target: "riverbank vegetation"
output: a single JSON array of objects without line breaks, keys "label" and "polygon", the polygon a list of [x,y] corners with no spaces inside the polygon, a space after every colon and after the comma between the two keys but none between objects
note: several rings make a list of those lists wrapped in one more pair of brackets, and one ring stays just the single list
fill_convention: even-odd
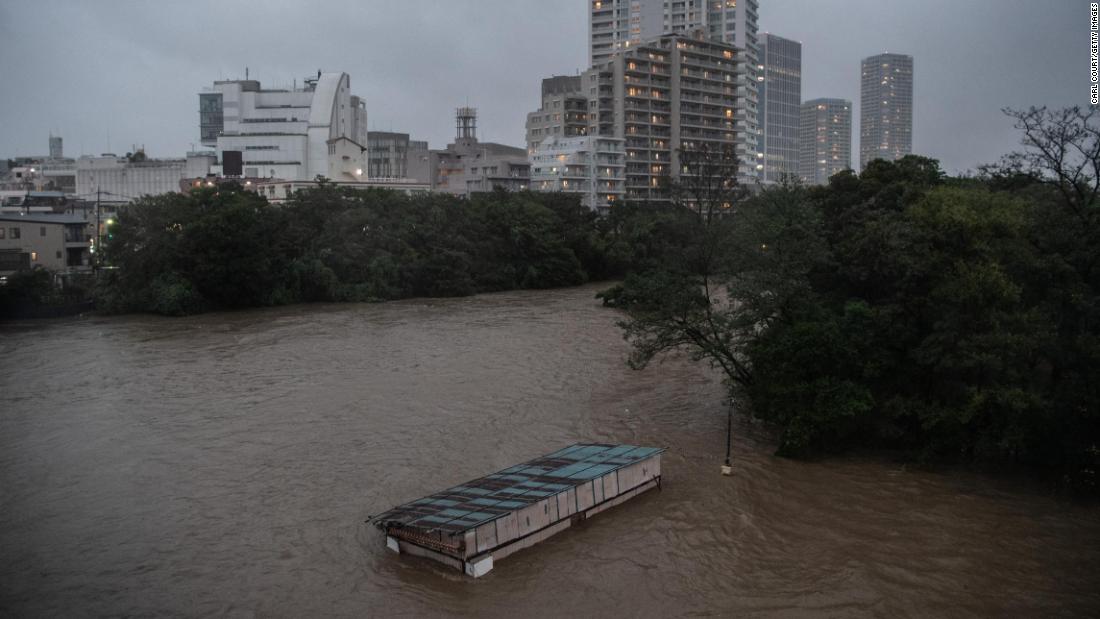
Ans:
[{"label": "riverbank vegetation", "polygon": [[71,276],[63,280],[55,273],[46,269],[21,270],[9,275],[0,287],[0,319],[48,318],[71,315],[92,310],[92,294],[93,282],[90,276]]},{"label": "riverbank vegetation", "polygon": [[604,244],[603,222],[574,198],[557,194],[494,192],[466,200],[444,194],[408,195],[382,190],[358,191],[326,185],[297,193],[287,204],[275,207],[256,194],[234,186],[144,198],[123,209],[106,248],[106,260],[115,268],[106,275],[97,300],[99,308],[113,312],[146,311],[176,316],[210,310],[321,301],[373,301],[415,297],[458,296],[490,291],[568,286],[608,277],[618,270]]},{"label": "riverbank vegetation", "polygon": [[[606,303],[624,308],[630,317],[621,324],[632,345],[631,364],[639,368],[668,351],[685,351],[722,369],[741,408],[778,430],[780,454],[802,456],[862,448],[897,448],[926,461],[961,461],[1035,469],[1078,491],[1096,495],[1100,462],[1100,216],[1100,139],[1093,112],[1035,110],[1011,112],[1024,136],[1025,150],[968,178],[948,178],[934,160],[910,155],[896,162],[874,161],[860,174],[840,172],[825,187],[779,186],[739,201],[734,184],[719,182],[722,190],[677,209],[669,236],[681,240],[603,295]],[[718,171],[730,162],[721,153],[708,153],[694,164]]]}]

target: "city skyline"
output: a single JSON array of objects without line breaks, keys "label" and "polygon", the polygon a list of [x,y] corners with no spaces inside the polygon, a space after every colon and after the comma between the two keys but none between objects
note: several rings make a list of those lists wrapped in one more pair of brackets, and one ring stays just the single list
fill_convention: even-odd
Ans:
[{"label": "city skyline", "polygon": [[[0,156],[44,155],[50,131],[64,138],[66,155],[123,153],[142,143],[152,157],[177,157],[198,144],[196,92],[216,79],[244,77],[245,67],[268,88],[288,84],[321,70],[348,72],[353,90],[365,97],[370,130],[407,132],[439,149],[451,139],[454,108],[466,104],[479,108],[482,139],[523,146],[526,114],[539,106],[539,83],[544,76],[577,74],[588,67],[587,2],[554,3],[521,2],[490,6],[471,3],[348,5],[341,23],[321,25],[291,4],[274,19],[244,30],[232,24],[257,21],[245,5],[138,6],[106,16],[77,2],[43,2],[39,11],[16,14],[12,5],[0,5],[0,49],[9,60],[0,102],[7,131],[0,143]],[[803,99],[833,97],[858,101],[860,59],[886,51],[912,55],[919,66],[915,86],[913,152],[939,158],[948,172],[960,172],[991,161],[1017,146],[1010,120],[999,113],[1000,107],[1087,105],[1087,56],[1073,45],[1087,29],[1087,3],[1074,1],[1046,8],[1023,2],[925,3],[918,7],[867,2],[827,3],[763,0],[759,10],[759,28],[804,44]],[[221,15],[198,29],[180,28],[195,13]],[[63,14],[65,23],[87,23],[80,33],[56,28],[56,16]],[[853,117],[853,135],[859,135],[858,106]]]}]

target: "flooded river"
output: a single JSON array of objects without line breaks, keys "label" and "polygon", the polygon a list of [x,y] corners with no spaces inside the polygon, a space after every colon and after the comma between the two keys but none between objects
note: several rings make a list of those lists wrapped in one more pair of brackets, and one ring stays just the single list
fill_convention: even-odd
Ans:
[{"label": "flooded river", "polygon": [[[0,616],[192,616],[275,617],[460,615],[497,617],[846,616],[1097,616],[1100,612],[1100,510],[1049,497],[1024,482],[961,474],[949,476],[875,460],[846,458],[808,464],[776,458],[765,435],[740,422],[735,426],[733,478],[719,476],[726,434],[721,383],[707,368],[671,359],[639,373],[626,368],[616,312],[600,307],[591,287],[370,305],[312,305],[170,319],[140,315],[0,325]],[[381,534],[363,521],[386,508],[578,441],[617,442],[667,446],[662,487],[504,560],[487,577],[474,581],[431,562],[388,553]]]}]

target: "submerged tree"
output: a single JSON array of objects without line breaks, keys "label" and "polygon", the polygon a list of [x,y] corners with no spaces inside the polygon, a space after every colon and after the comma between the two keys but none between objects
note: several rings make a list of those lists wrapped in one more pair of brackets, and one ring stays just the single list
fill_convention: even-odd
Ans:
[{"label": "submerged tree", "polygon": [[745,411],[777,428],[780,454],[801,455],[859,447],[897,447],[917,457],[1027,466],[1057,476],[1064,485],[1096,493],[1100,454],[1100,322],[1100,136],[1094,111],[1037,109],[1011,113],[1022,133],[1024,149],[985,169],[977,179],[947,179],[935,160],[914,156],[870,163],[861,174],[836,174],[824,188],[775,185],[725,208],[721,168],[695,187],[678,188],[701,208],[691,210],[665,261],[653,263],[606,296],[629,311],[622,325],[632,344],[630,364],[638,368],[670,350],[682,350],[722,368],[734,389],[747,397]]},{"label": "submerged tree", "polygon": [[744,346],[761,327],[778,318],[804,287],[804,270],[815,245],[817,220],[804,207],[802,187],[787,184],[751,199],[737,180],[739,162],[731,147],[716,150],[704,147],[679,151],[681,174],[671,187],[672,205],[679,242],[643,271],[631,273],[620,286],[601,294],[607,304],[625,308],[630,317],[620,323],[632,345],[629,364],[640,369],[664,353],[677,349],[721,369],[730,383],[747,387],[754,379]]}]

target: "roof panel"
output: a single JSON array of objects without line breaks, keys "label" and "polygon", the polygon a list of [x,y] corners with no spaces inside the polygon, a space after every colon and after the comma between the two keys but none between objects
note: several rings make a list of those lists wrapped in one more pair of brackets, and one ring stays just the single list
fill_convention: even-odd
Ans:
[{"label": "roof panel", "polygon": [[575,444],[552,453],[502,470],[394,508],[371,519],[381,527],[408,526],[428,531],[462,532],[506,515],[511,512],[568,490],[592,479],[662,452],[662,448],[604,444]]}]

